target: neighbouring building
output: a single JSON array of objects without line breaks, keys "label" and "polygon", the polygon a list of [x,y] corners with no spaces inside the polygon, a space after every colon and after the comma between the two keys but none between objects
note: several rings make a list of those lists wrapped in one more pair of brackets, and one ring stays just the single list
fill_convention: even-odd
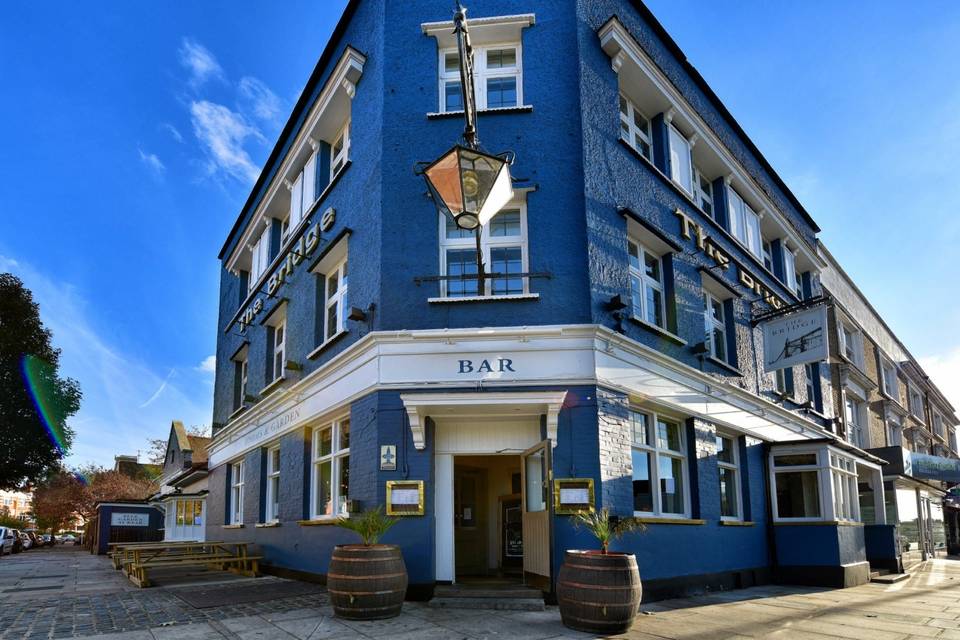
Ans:
[{"label": "neighbouring building", "polygon": [[208,486],[207,449],[211,438],[188,434],[182,422],[174,420],[171,425],[160,480],[159,492],[151,498],[151,502],[162,506],[164,514],[163,524],[164,540],[177,541],[205,541],[207,512],[206,501]]},{"label": "neighbouring building", "polygon": [[140,479],[152,481],[157,480],[161,473],[161,466],[156,464],[139,462],[139,456],[129,455],[116,455],[114,470],[135,479]]},{"label": "neighbouring building", "polygon": [[0,515],[4,515],[23,520],[27,520],[32,517],[32,494],[28,492],[12,491],[2,490],[0,493]]},{"label": "neighbouring building", "polygon": [[[378,505],[403,516],[384,540],[402,546],[413,594],[428,598],[434,586],[498,573],[551,590],[566,549],[596,546],[568,513],[593,507],[643,519],[648,531],[617,543],[637,555],[647,599],[705,589],[733,588],[771,580],[842,586],[869,580],[866,537],[894,539],[886,515],[882,459],[840,435],[832,369],[818,361],[765,372],[763,342],[766,324],[781,311],[815,305],[822,294],[818,226],[646,6],[627,0],[478,0],[470,5],[481,140],[488,152],[514,151],[514,198],[485,228],[479,241],[490,278],[477,285],[473,236],[438,214],[413,166],[437,157],[462,135],[462,106],[450,6],[424,0],[350,1],[220,252],[221,276],[215,392],[205,523],[207,539],[256,541],[269,571],[323,576],[334,544],[355,540],[335,520]],[[862,523],[859,486],[870,484],[874,522]]]},{"label": "neighbouring building", "polygon": [[[958,453],[956,432],[958,421],[954,409],[823,244],[819,249],[828,265],[821,273],[822,286],[831,299],[830,316],[831,383],[839,434],[853,445],[871,452],[888,462],[883,468],[886,522],[896,528],[896,554],[885,553],[889,561],[885,568],[902,569],[938,554],[945,555],[948,547],[957,548],[958,511],[945,500],[949,488],[960,481],[960,457]],[[877,516],[871,504],[861,504],[861,521],[874,524]],[[874,489],[865,478],[859,480],[861,503]]]}]

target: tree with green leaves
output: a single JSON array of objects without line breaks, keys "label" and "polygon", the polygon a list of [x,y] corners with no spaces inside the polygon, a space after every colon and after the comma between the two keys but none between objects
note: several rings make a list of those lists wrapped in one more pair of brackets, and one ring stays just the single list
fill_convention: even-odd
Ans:
[{"label": "tree with green leaves", "polygon": [[66,420],[80,408],[81,392],[76,380],[59,377],[59,351],[51,345],[51,332],[41,322],[38,304],[20,279],[9,273],[0,273],[0,426],[0,489],[17,489],[37,482],[46,477],[68,451],[73,439],[73,433]]}]

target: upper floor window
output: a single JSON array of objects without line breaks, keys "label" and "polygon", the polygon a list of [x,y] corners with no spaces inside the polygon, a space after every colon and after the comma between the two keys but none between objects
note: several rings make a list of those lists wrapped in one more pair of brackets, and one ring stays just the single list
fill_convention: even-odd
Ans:
[{"label": "upper floor window", "polygon": [[246,400],[248,392],[249,364],[248,348],[245,347],[233,357],[235,373],[234,398],[233,409],[237,410],[241,408]]},{"label": "upper floor window", "polygon": [[866,420],[866,406],[863,400],[853,395],[848,391],[844,391],[845,409],[845,423],[847,440],[855,446],[862,448],[866,446],[865,437],[865,432],[867,427]]},{"label": "upper floor window", "polygon": [[286,347],[286,321],[282,320],[274,329],[273,360],[273,371],[272,378],[275,380],[281,378],[283,375],[286,358],[285,359]]},{"label": "upper floor window", "polygon": [[311,518],[335,517],[348,514],[347,503],[349,495],[349,473],[350,421],[347,417],[315,430],[312,436]]},{"label": "upper floor window", "polygon": [[330,146],[330,180],[332,181],[339,172],[345,166],[349,156],[350,140],[350,122],[348,121],[339,132],[333,143]]},{"label": "upper floor window", "polygon": [[347,302],[348,272],[348,260],[345,258],[326,274],[326,284],[324,310],[324,340],[330,340],[339,333],[346,330],[345,313]]},{"label": "upper floor window", "polygon": [[299,225],[302,220],[310,211],[316,199],[317,167],[317,157],[315,153],[311,153],[303,170],[299,172],[295,180],[291,183],[287,183],[291,196],[289,211],[287,218],[283,222],[281,228],[281,242],[285,242],[289,236]]},{"label": "upper floor window", "polygon": [[265,522],[275,522],[279,520],[279,500],[280,478],[280,447],[278,445],[267,449],[265,511]]},{"label": "upper floor window", "polygon": [[728,351],[727,327],[728,319],[724,302],[710,292],[703,291],[705,331],[706,341],[710,356],[718,360],[729,363],[730,359]]},{"label": "upper floor window", "polygon": [[[474,81],[477,109],[490,109],[522,106],[522,59],[520,44],[498,44],[489,46],[473,46],[474,68]],[[456,49],[440,51],[440,112],[460,111],[464,109],[459,66],[459,54]]]},{"label": "upper floor window", "polygon": [[693,172],[691,151],[692,147],[689,140],[671,123],[668,129],[669,140],[670,178],[689,195],[694,196],[693,183]]},{"label": "upper floor window", "polygon": [[694,174],[695,185],[697,192],[697,203],[703,212],[712,218],[714,217],[713,192],[713,185],[698,168],[694,167]]},{"label": "upper floor window", "polygon": [[896,367],[892,362],[881,356],[881,378],[882,390],[885,395],[899,403],[901,400]]},{"label": "upper floor window", "polygon": [[251,247],[251,267],[248,279],[248,292],[253,291],[257,283],[264,273],[269,265],[270,259],[270,226],[266,226],[256,239]]},{"label": "upper floor window", "polygon": [[239,460],[230,465],[230,470],[231,490],[230,499],[231,511],[230,524],[243,524],[244,478],[244,469],[245,465],[243,460]]},{"label": "upper floor window", "polygon": [[902,446],[903,442],[903,430],[902,417],[895,412],[888,412],[886,424],[887,428],[887,446]]},{"label": "upper floor window", "polygon": [[823,411],[820,382],[819,367],[819,363],[808,363],[804,365],[807,400],[811,408],[819,412]]},{"label": "upper floor window", "polygon": [[634,240],[628,240],[629,266],[631,288],[632,312],[634,316],[659,327],[666,328],[666,319],[664,303],[664,278],[662,261],[660,257]]},{"label": "upper floor window", "polygon": [[909,408],[911,415],[921,421],[925,421],[922,393],[915,387],[911,384],[909,387]]},{"label": "upper floor window", "polygon": [[772,244],[768,241],[762,241],[762,258],[763,266],[769,271],[773,272],[773,263]]},{"label": "upper floor window", "polygon": [[774,374],[775,378],[775,387],[778,393],[784,396],[794,396],[794,382],[792,368],[777,369]]},{"label": "upper floor window", "polygon": [[784,267],[785,283],[790,291],[796,294],[798,298],[802,299],[802,280],[797,273],[796,260],[796,256],[794,251],[787,247],[786,243],[782,244],[783,249]]},{"label": "upper floor window", "polygon": [[862,337],[860,331],[853,326],[841,320],[838,335],[840,343],[840,350],[843,357],[861,369],[863,369],[863,364],[864,352],[862,344]]},{"label": "upper floor window", "polygon": [[716,438],[717,456],[719,471],[721,520],[739,520],[743,518],[740,488],[740,477],[739,450],[736,438],[729,436],[717,434]]},{"label": "upper floor window", "polygon": [[730,233],[750,251],[757,258],[762,259],[762,239],[760,227],[760,217],[733,188],[728,188],[728,205],[729,227]]},{"label": "upper floor window", "polygon": [[652,161],[652,145],[649,119],[635,107],[633,103],[621,93],[619,97],[620,123],[620,136],[629,145],[648,160]]},{"label": "upper floor window", "polygon": [[651,412],[631,410],[634,512],[640,514],[649,514],[671,517],[683,517],[689,514],[689,499],[687,487],[687,458],[684,433],[680,423]]},{"label": "upper floor window", "polygon": [[476,233],[459,228],[454,221],[441,214],[439,218],[440,232],[440,258],[441,274],[447,277],[441,281],[441,297],[469,297],[481,295],[519,295],[528,293],[528,278],[522,275],[528,270],[526,212],[526,206],[513,204],[503,208],[481,231],[481,249],[486,273],[496,276],[485,280],[485,291],[481,294],[476,277],[477,273]]},{"label": "upper floor window", "polygon": [[938,413],[933,413],[933,430],[936,435],[942,438],[946,438],[946,433],[944,427],[943,420],[942,416]]}]

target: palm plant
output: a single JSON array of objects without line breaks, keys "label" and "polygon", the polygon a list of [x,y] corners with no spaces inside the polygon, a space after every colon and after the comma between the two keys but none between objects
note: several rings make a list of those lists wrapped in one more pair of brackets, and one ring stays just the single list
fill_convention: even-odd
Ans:
[{"label": "palm plant", "polygon": [[586,512],[577,514],[573,519],[575,528],[584,527],[597,539],[600,544],[602,554],[607,555],[609,545],[612,541],[617,540],[627,533],[635,531],[644,531],[647,527],[639,520],[632,517],[611,517],[609,509],[604,508],[599,511]]},{"label": "palm plant", "polygon": [[349,517],[342,517],[337,520],[337,525],[341,527],[355,532],[361,537],[363,546],[371,546],[377,544],[380,539],[392,526],[398,522],[398,518],[391,518],[384,514],[380,505],[375,508],[368,510],[357,516]]}]

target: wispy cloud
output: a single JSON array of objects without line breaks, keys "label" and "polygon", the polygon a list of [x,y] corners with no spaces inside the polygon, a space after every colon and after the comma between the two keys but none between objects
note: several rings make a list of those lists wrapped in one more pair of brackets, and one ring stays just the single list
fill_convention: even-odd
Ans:
[{"label": "wispy cloud", "polygon": [[224,79],[224,74],[222,69],[215,57],[208,49],[195,40],[188,38],[183,38],[179,52],[179,58],[181,63],[190,73],[189,83],[196,88],[202,85],[211,79]]},{"label": "wispy cloud", "polygon": [[918,358],[919,363],[930,377],[932,381],[948,399],[954,407],[960,409],[960,345],[931,356]]},{"label": "wispy cloud", "polygon": [[161,177],[165,171],[166,167],[156,154],[145,152],[140,148],[138,147],[139,156],[142,162],[153,172],[156,177]]},{"label": "wispy cloud", "polygon": [[205,358],[197,367],[198,370],[207,373],[214,373],[216,365],[216,357],[213,353]]},{"label": "wispy cloud", "polygon": [[159,372],[136,356],[123,351],[114,343],[111,329],[98,327],[87,300],[69,283],[52,280],[30,264],[0,255],[0,271],[11,271],[23,280],[38,302],[43,323],[52,331],[54,345],[61,349],[61,374],[78,379],[83,395],[80,411],[69,422],[76,432],[76,437],[67,463],[74,464],[90,462],[111,466],[115,454],[132,453],[145,446],[146,438],[166,436],[171,418],[181,419],[186,424],[206,424],[210,421],[212,397],[208,385],[199,384],[203,378],[189,366]]},{"label": "wispy cloud", "polygon": [[181,143],[184,141],[183,137],[179,130],[172,124],[167,122],[162,122],[160,128],[168,132],[173,138],[176,142]]},{"label": "wispy cloud", "polygon": [[272,123],[279,118],[281,111],[281,102],[278,96],[265,84],[257,78],[247,76],[240,79],[238,90],[241,97],[241,108],[248,110],[255,117],[261,120]]},{"label": "wispy cloud", "polygon": [[222,105],[202,100],[193,102],[190,106],[191,118],[195,135],[201,143],[208,158],[208,167],[211,173],[221,171],[242,181],[251,182],[255,181],[260,171],[254,164],[244,146],[245,142],[251,138],[260,142],[266,142],[259,130],[248,122],[244,116]]}]

